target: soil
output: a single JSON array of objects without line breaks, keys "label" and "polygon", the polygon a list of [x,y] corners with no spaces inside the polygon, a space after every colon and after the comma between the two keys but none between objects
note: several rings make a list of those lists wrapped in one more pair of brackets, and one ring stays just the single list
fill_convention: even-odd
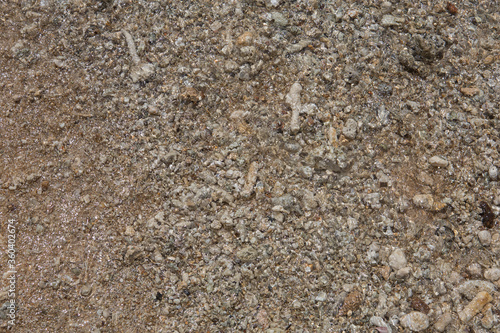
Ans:
[{"label": "soil", "polygon": [[219,1],[35,0],[0,2],[0,231],[1,256],[0,327],[4,331],[32,332],[499,332],[500,240],[498,216],[500,209],[500,111],[500,18],[497,1],[371,1],[271,0]]}]

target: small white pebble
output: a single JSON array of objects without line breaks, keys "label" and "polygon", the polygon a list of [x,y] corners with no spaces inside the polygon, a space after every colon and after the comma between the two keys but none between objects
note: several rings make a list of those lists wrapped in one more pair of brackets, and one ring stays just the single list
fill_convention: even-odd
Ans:
[{"label": "small white pebble", "polygon": [[483,246],[489,246],[491,243],[492,238],[490,232],[486,230],[483,230],[479,232],[478,235],[479,240]]}]

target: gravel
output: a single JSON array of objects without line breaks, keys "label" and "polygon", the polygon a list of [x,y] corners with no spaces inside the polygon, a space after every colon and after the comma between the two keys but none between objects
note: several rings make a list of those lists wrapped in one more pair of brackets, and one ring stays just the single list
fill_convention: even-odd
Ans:
[{"label": "gravel", "polygon": [[[500,241],[499,224],[500,113],[499,16],[495,1],[428,2],[394,1],[281,1],[277,0],[219,1],[45,1],[2,2],[1,38],[0,127],[1,142],[0,203],[2,252],[7,250],[7,219],[16,220],[16,331],[31,332],[349,332],[499,332]],[[0,327],[9,328],[5,294],[1,294]],[[7,259],[0,266],[7,272]]]}]

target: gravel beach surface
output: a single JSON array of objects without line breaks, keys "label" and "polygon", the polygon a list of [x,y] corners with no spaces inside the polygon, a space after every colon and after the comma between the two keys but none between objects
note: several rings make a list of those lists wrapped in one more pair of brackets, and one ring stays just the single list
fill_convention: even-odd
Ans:
[{"label": "gravel beach surface", "polygon": [[[498,1],[447,1],[234,0],[228,1],[29,0],[0,2],[0,256],[0,330],[20,332],[276,332],[500,332],[500,64],[500,18]],[[15,227],[15,272],[9,266],[9,220]],[[15,321],[11,321],[10,279],[15,273]]]}]

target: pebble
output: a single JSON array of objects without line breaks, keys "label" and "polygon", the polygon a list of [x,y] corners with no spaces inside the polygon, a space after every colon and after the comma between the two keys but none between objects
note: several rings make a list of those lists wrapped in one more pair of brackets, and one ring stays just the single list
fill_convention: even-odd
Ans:
[{"label": "pebble", "polygon": [[390,256],[389,257],[389,264],[391,268],[395,271],[397,271],[407,266],[407,260],[403,251],[403,250],[399,249],[394,250]]},{"label": "pebble", "polygon": [[418,332],[427,329],[429,326],[429,319],[427,315],[421,312],[418,312],[414,311],[402,317],[400,322],[402,326],[411,330],[411,331],[415,331]]},{"label": "pebble", "polygon": [[348,294],[344,300],[343,304],[339,311],[339,316],[351,315],[352,313],[353,312],[357,310],[360,306],[362,304],[363,298],[362,293],[357,290],[353,290]]},{"label": "pebble", "polygon": [[363,198],[366,204],[375,209],[377,209],[381,208],[380,197],[380,193],[376,192],[372,193],[369,193],[364,196],[364,198]]},{"label": "pebble", "polygon": [[463,87],[459,90],[463,93],[462,94],[468,97],[471,97],[479,93],[481,91],[476,87]]},{"label": "pebble", "polygon": [[237,251],[236,256],[238,257],[237,258],[244,262],[247,262],[253,260],[257,258],[258,254],[257,250],[255,249],[251,246],[247,246]]},{"label": "pebble", "polygon": [[482,309],[483,316],[481,319],[481,323],[483,327],[487,329],[491,329],[495,323],[495,317],[492,310],[493,307],[492,304],[488,304]]},{"label": "pebble", "polygon": [[357,123],[356,121],[352,119],[348,119],[345,124],[342,130],[342,132],[346,138],[353,140],[356,136],[357,128]]},{"label": "pebble", "polygon": [[461,284],[457,289],[460,294],[465,296],[467,299],[471,299],[481,291],[485,291],[489,293],[489,294],[493,294],[496,289],[495,285],[491,282],[479,280],[470,280]]},{"label": "pebble", "polygon": [[272,12],[271,14],[271,18],[274,22],[277,25],[281,27],[285,27],[288,25],[288,21],[286,18],[282,13],[278,12]]},{"label": "pebble", "polygon": [[241,194],[244,198],[248,198],[253,192],[254,187],[257,179],[257,173],[259,169],[259,165],[258,162],[253,161],[250,165],[248,172],[245,186]]},{"label": "pebble", "polygon": [[298,131],[300,126],[299,121],[299,116],[301,108],[300,94],[302,90],[300,83],[296,82],[291,87],[289,92],[286,96],[286,101],[292,109],[292,115],[290,123],[290,129],[294,132]]},{"label": "pebble", "polygon": [[467,322],[483,309],[484,306],[493,300],[492,296],[486,291],[480,291],[474,298],[458,315],[462,322]]},{"label": "pebble", "polygon": [[446,328],[452,321],[453,319],[452,315],[448,312],[446,312],[439,317],[434,325],[435,330],[439,332],[443,332]]},{"label": "pebble", "polygon": [[83,286],[82,287],[80,291],[80,294],[85,297],[90,295],[92,291],[92,286],[88,284]]},{"label": "pebble", "polygon": [[381,20],[380,23],[380,25],[384,27],[399,26],[401,22],[404,22],[404,19],[398,18],[394,16],[390,15],[384,15]]},{"label": "pebble", "polygon": [[376,316],[372,316],[370,319],[370,323],[375,326],[377,327],[378,332],[392,333],[392,330],[390,326],[384,321],[382,317]]},{"label": "pebble", "polygon": [[477,263],[472,263],[467,267],[467,271],[471,277],[480,278],[482,274],[482,270],[481,266]]},{"label": "pebble", "polygon": [[445,159],[438,156],[434,156],[430,158],[429,162],[432,166],[437,167],[444,167],[448,166],[449,162]]},{"label": "pebble", "polygon": [[489,246],[491,243],[492,239],[491,234],[490,232],[486,230],[483,230],[478,233],[478,237],[480,242],[483,246]]},{"label": "pebble", "polygon": [[434,200],[432,195],[430,194],[418,194],[413,197],[413,202],[416,206],[429,210],[433,208],[434,206]]},{"label": "pebble", "polygon": [[396,277],[399,279],[403,279],[407,277],[410,273],[411,272],[411,268],[409,267],[405,267],[400,269],[396,272]]},{"label": "pebble", "polygon": [[413,296],[410,301],[410,304],[413,310],[424,313],[424,314],[428,314],[430,310],[430,307],[420,298],[416,296]]},{"label": "pebble", "polygon": [[500,268],[496,267],[492,267],[494,268],[487,269],[484,273],[484,278],[491,281],[495,281],[500,280]]},{"label": "pebble", "polygon": [[498,168],[496,166],[492,165],[492,167],[491,165],[488,172],[491,180],[497,180],[498,178]]},{"label": "pebble", "polygon": [[324,291],[320,292],[319,292],[315,299],[316,301],[323,302],[326,300],[327,296],[326,292],[322,292]]},{"label": "pebble", "polygon": [[131,245],[127,247],[127,250],[125,256],[125,261],[130,263],[145,256],[144,249],[142,246],[137,246]]},{"label": "pebble", "polygon": [[248,46],[252,44],[254,37],[252,32],[248,31],[246,31],[237,38],[236,43],[239,46]]}]

